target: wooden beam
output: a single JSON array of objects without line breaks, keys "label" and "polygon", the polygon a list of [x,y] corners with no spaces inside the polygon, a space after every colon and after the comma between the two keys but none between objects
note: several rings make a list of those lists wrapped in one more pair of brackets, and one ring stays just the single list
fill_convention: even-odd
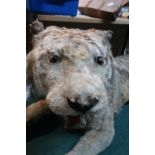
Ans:
[{"label": "wooden beam", "polygon": [[38,20],[43,21],[48,21],[63,22],[73,22],[77,23],[75,22],[80,23],[89,23],[104,24],[104,23],[113,24],[127,25],[129,24],[129,20],[125,18],[117,18],[115,21],[109,22],[106,21],[106,23],[103,19],[97,18],[95,18],[83,15],[78,15],[74,17],[70,16],[49,15],[44,15],[40,14],[36,17],[38,17]]}]

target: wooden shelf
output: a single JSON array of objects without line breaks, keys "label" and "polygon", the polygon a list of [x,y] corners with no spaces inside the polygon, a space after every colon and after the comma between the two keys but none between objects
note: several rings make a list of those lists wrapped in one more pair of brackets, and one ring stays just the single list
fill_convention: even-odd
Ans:
[{"label": "wooden shelf", "polygon": [[79,15],[74,17],[68,16],[52,15],[45,15],[39,14],[38,16],[38,20],[43,21],[48,21],[63,22],[72,22],[76,23],[74,22],[81,23],[89,23],[104,24],[104,23],[113,24],[127,25],[129,24],[129,20],[124,18],[118,18],[114,21],[110,22],[104,21],[103,19],[95,18],[83,15]]}]

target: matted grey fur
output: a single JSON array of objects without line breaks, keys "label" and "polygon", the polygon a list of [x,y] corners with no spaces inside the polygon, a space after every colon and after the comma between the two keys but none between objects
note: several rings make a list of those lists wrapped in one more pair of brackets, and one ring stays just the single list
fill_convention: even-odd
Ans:
[{"label": "matted grey fur", "polygon": [[[122,56],[114,58],[111,51],[109,40],[111,36],[111,31],[104,31],[93,29],[84,30],[76,29],[68,29],[63,27],[49,26],[44,30],[34,35],[33,42],[34,47],[27,57],[27,80],[31,82],[38,96],[45,96],[45,100],[30,105],[27,109],[27,121],[28,121],[41,114],[49,109],[56,114],[64,116],[65,122],[65,128],[70,129],[85,129],[86,133],[85,134],[67,155],[96,155],[102,151],[108,146],[109,146],[113,138],[115,132],[114,125],[114,114],[119,111],[124,103],[128,101],[129,97],[128,84],[129,75],[128,62],[128,56]],[[73,116],[79,118],[77,122],[70,123]]]}]

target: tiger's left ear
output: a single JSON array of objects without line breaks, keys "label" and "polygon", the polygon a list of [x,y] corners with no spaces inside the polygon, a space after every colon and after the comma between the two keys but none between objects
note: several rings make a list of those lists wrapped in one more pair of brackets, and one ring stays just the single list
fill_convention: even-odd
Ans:
[{"label": "tiger's left ear", "polygon": [[103,31],[104,34],[106,39],[109,40],[112,38],[113,31],[109,30],[105,31]]},{"label": "tiger's left ear", "polygon": [[113,32],[110,30],[102,30],[104,31],[100,30],[97,30],[97,34],[102,37],[103,41],[106,40],[104,41],[109,41],[112,37]]}]

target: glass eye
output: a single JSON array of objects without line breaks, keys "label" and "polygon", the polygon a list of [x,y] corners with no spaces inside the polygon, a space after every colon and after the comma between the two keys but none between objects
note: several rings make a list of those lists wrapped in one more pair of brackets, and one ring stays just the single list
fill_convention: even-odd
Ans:
[{"label": "glass eye", "polygon": [[49,57],[49,62],[51,63],[55,63],[60,62],[60,57],[58,55],[54,55]]},{"label": "glass eye", "polygon": [[100,65],[104,65],[105,63],[105,61],[103,57],[102,56],[98,56],[96,59],[96,63],[98,63]]}]

